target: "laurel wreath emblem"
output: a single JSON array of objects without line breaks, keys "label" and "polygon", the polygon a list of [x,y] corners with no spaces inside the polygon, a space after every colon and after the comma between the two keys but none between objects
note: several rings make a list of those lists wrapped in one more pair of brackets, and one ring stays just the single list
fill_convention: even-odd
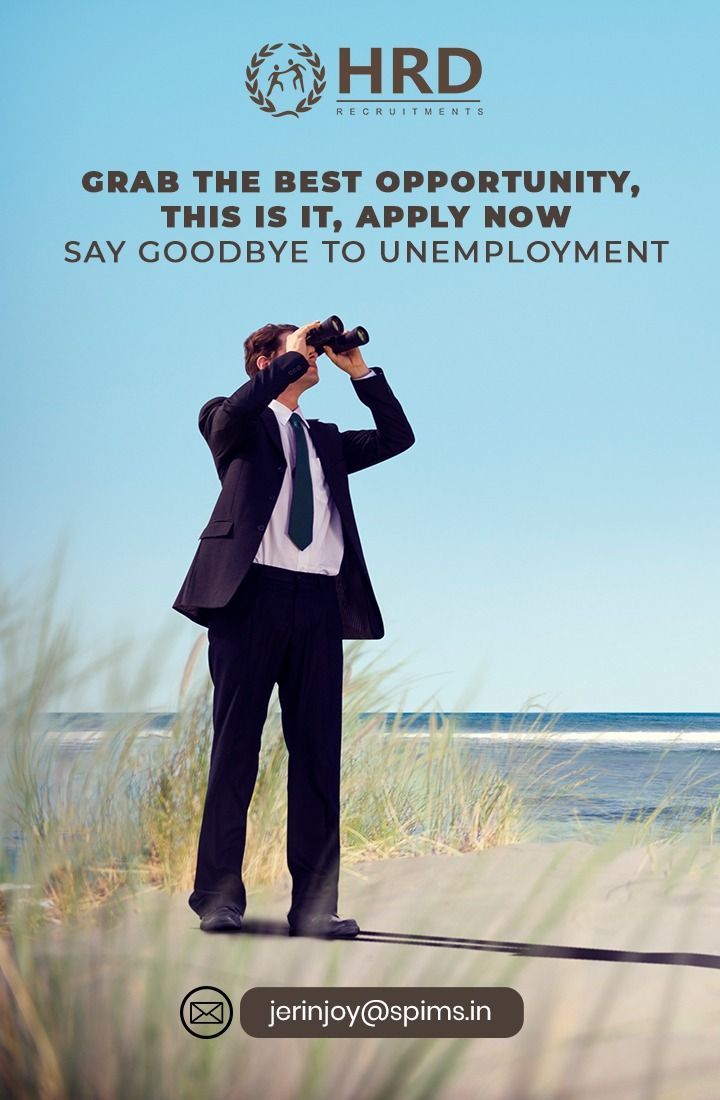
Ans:
[{"label": "laurel wreath emblem", "polygon": [[326,86],[325,70],[318,55],[306,44],[287,43],[292,49],[309,64],[313,77],[313,84],[307,95],[297,103],[294,110],[279,110],[270,98],[264,95],[259,86],[258,74],[262,65],[282,47],[283,43],[265,44],[255,53],[246,69],[245,85],[252,101],[264,112],[268,113],[274,118],[289,116],[298,117],[302,113],[309,111],[321,98]]}]

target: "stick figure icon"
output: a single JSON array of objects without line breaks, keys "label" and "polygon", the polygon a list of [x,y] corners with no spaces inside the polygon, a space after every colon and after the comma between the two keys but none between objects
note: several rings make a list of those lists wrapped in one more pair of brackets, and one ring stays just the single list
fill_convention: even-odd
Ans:
[{"label": "stick figure icon", "polygon": [[279,65],[275,64],[274,70],[271,74],[267,88],[266,95],[269,96],[278,84],[282,92],[284,90],[284,86],[280,78],[281,75],[285,75],[289,70],[279,70]]},{"label": "stick figure icon", "polygon": [[293,72],[293,89],[299,88],[300,91],[304,92],[304,82],[301,70],[305,71],[305,66],[296,60],[289,59],[288,62],[289,68],[285,72]]}]

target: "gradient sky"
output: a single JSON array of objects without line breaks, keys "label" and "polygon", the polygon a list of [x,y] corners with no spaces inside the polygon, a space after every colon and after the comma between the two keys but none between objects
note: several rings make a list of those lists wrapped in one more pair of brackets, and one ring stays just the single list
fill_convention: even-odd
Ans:
[{"label": "gradient sky", "polygon": [[[201,630],[171,609],[219,490],[211,455],[197,429],[198,408],[211,396],[230,393],[245,381],[241,343],[249,331],[271,319],[299,323],[335,312],[372,330],[366,361],[383,367],[416,432],[410,452],[350,479],[356,515],[386,630],[384,640],[366,643],[368,655],[404,663],[405,705],[496,711],[521,708],[529,699],[558,710],[718,710],[718,389],[715,203],[717,174],[716,4],[467,3],[331,6],[156,3],[5,2],[2,34],[4,350],[4,581],[36,597],[55,547],[67,544],[59,607],[74,622],[83,654],[91,655],[118,635],[132,637],[135,667],[148,673],[112,699],[103,679],[78,685],[64,703],[75,708],[131,705],[174,708],[184,659]],[[70,265],[63,262],[64,241],[172,239],[258,237],[253,229],[195,232],[164,230],[158,195],[87,195],[79,183],[86,169],[164,169],[361,169],[370,180],[379,169],[630,169],[642,192],[636,201],[611,195],[575,197],[569,230],[533,237],[670,240],[665,264],[659,265],[340,265]],[[333,101],[338,46],[363,54],[373,45],[467,45],[483,58],[483,118],[335,118]],[[328,65],[330,83],[322,103],[301,119],[271,120],[249,102],[243,68],[262,42],[308,41]],[[346,377],[327,362],[319,385],[302,399],[303,413],[352,428],[373,425]],[[361,204],[339,197],[341,217]],[[469,201],[447,192],[437,203]]]}]

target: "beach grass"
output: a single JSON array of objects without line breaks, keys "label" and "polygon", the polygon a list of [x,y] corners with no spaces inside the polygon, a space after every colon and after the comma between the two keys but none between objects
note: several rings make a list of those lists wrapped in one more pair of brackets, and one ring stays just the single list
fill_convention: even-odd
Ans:
[{"label": "beach grass", "polygon": [[[71,677],[77,643],[67,625],[53,621],[51,591],[35,621],[4,596],[0,608],[5,677],[3,815],[23,837],[14,868],[3,853],[0,958],[0,1081],[9,1097],[77,1100],[246,1096],[386,1099],[477,1096],[468,1064],[480,1067],[486,1097],[575,1099],[562,1083],[592,1077],[619,1028],[650,1027],[650,1043],[631,1074],[632,1095],[670,1100],[678,1083],[666,1071],[670,1000],[679,980],[673,973],[654,986],[657,1005],[643,1003],[642,1026],[624,1016],[625,971],[607,971],[590,993],[570,970],[542,970],[549,965],[502,946],[505,941],[535,944],[573,936],[575,914],[583,938],[597,934],[586,913],[603,912],[607,898],[662,880],[655,907],[608,910],[607,924],[622,941],[647,944],[686,891],[696,894],[684,915],[688,938],[702,916],[705,881],[714,881],[718,805],[711,805],[693,830],[659,828],[663,809],[682,801],[684,789],[668,791],[663,804],[608,831],[599,844],[537,845],[539,811],[557,796],[583,798],[584,766],[581,748],[560,766],[552,755],[553,720],[541,711],[522,722],[502,770],[464,753],[454,717],[436,713],[422,738],[398,718],[385,730],[384,712],[405,710],[385,687],[402,667],[368,659],[363,643],[347,643],[343,697],[342,855],[347,894],[359,906],[381,897],[392,931],[483,937],[483,954],[470,948],[441,951],[397,945],[340,945],[247,935],[232,941],[201,936],[185,901],[192,882],[212,734],[211,694],[202,635],[193,646],[182,676],[177,711],[169,739],[149,752],[140,722],[122,718],[99,745],[73,759],[63,774],[63,798],[50,789],[62,763],[57,745],[37,736],[38,720]],[[212,981],[233,991],[252,984],[446,986],[514,985],[536,1006],[514,1058],[493,1045],[490,1057],[468,1039],[256,1040],[237,1028],[230,1042],[192,1042],[178,1025],[177,1006],[190,987]],[[275,695],[265,728],[256,790],[250,812],[244,876],[251,898],[270,898],[278,913],[289,882],[285,861],[286,756]],[[621,1090],[596,1088],[587,1095],[624,1095]]]},{"label": "beach grass", "polygon": [[[59,919],[140,888],[191,891],[212,739],[212,686],[207,670],[205,633],[197,635],[180,678],[177,710],[167,740],[151,744],[143,735],[143,719],[122,715],[90,752],[63,757],[61,744],[41,736],[43,714],[51,699],[107,662],[116,664],[121,645],[95,657],[84,670],[72,672],[78,645],[67,622],[57,621],[53,600],[58,578],[54,572],[33,617],[5,592],[0,607],[4,676],[2,810],[5,831],[12,827],[21,838],[16,869],[10,874],[4,850],[3,880],[22,889],[0,891],[4,913],[15,899],[35,921]],[[369,656],[364,642],[345,642],[341,847],[344,866],[376,859],[407,858],[434,853],[459,855],[538,837],[542,820],[559,797],[581,807],[588,778],[582,746],[559,761],[552,756],[555,717],[531,705],[517,716],[500,767],[467,752],[454,716],[430,710],[429,727],[419,735],[413,719],[430,708],[427,701],[410,713],[391,687],[403,667]],[[248,889],[275,883],[289,885],[285,849],[287,760],[276,688],[264,730],[257,782],[249,814],[244,876]],[[669,826],[663,818],[687,798],[695,782],[691,770],[650,810],[616,822],[611,831],[629,845],[684,839],[690,826],[680,813]],[[719,812],[715,803],[693,823],[699,841],[713,842]],[[575,836],[592,839],[578,818]],[[385,714],[396,716],[388,727]]]}]

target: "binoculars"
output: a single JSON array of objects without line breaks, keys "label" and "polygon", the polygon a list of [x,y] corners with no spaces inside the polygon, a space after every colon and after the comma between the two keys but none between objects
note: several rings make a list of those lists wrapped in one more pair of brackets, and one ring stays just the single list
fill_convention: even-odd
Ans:
[{"label": "binoculars", "polygon": [[348,332],[344,332],[344,324],[338,316],[332,315],[307,334],[306,339],[307,344],[317,349],[318,354],[322,354],[323,347],[328,346],[336,353],[342,353],[356,347],[363,346],[369,342],[369,333],[363,326],[358,326]]}]

